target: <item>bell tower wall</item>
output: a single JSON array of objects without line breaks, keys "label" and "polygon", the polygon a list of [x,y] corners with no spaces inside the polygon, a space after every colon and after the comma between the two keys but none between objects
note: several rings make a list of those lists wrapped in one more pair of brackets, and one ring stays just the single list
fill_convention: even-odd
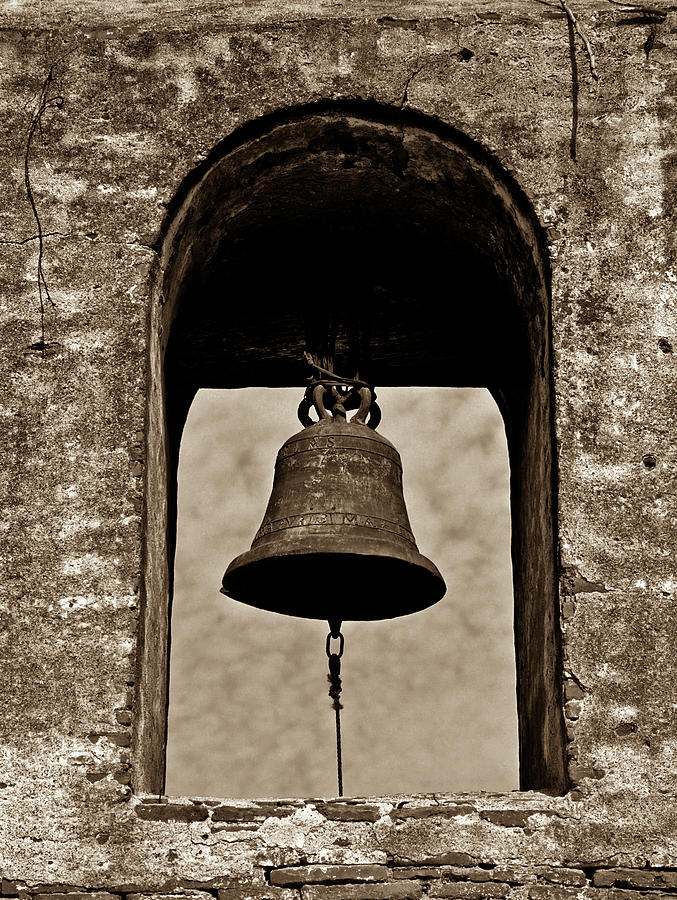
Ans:
[{"label": "bell tower wall", "polygon": [[[29,1],[0,8],[3,204],[0,232],[3,448],[0,721],[0,872],[3,897],[63,900],[153,898],[312,900],[439,897],[617,900],[677,893],[675,630],[675,453],[674,90],[675,12],[669,7],[638,8],[594,0],[550,4],[518,2],[325,3],[178,4],[58,0],[48,5]],[[373,367],[382,384],[486,384],[503,410],[511,450],[517,640],[523,791],[499,795],[482,793],[350,798],[175,798],[162,792],[176,452],[187,407],[198,386],[298,385],[306,326],[290,304],[292,278],[277,267],[320,226],[333,226],[331,247],[355,249],[345,225],[360,214],[381,255],[426,289],[453,272],[448,298],[394,307],[400,351],[395,354],[381,306],[374,307]],[[295,259],[300,288],[308,293],[321,274],[304,254]],[[235,236],[242,255],[223,254]],[[235,338],[219,344],[225,323]]]}]

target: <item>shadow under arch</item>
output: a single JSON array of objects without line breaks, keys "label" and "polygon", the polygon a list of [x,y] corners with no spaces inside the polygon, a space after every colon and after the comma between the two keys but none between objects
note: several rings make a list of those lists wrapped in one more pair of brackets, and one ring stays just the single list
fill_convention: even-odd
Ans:
[{"label": "shadow under arch", "polygon": [[134,767],[134,789],[156,793],[163,789],[170,615],[175,534],[176,473],[181,432],[194,394],[200,387],[302,386],[308,375],[302,352],[308,347],[321,354],[328,324],[335,326],[337,371],[348,374],[357,366],[376,385],[489,387],[505,419],[511,467],[512,536],[521,788],[562,791],[566,788],[556,567],[556,511],[550,332],[549,270],[543,235],[532,207],[520,187],[485,150],[454,129],[417,113],[364,103],[324,104],[279,112],[244,127],[223,142],[183,185],[170,209],[163,236],[159,274],[152,303],[146,494],[146,543]]}]

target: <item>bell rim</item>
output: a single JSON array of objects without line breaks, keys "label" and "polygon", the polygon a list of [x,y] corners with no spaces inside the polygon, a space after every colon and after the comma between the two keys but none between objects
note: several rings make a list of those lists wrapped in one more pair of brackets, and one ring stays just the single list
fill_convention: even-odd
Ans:
[{"label": "bell rim", "polygon": [[[364,540],[366,545],[362,551],[336,549],[336,539],[327,537],[326,546],[316,536],[310,547],[300,543],[295,547],[290,547],[287,542],[276,551],[271,545],[251,549],[232,560],[223,577],[221,593],[237,601],[253,607],[298,617],[324,620],[328,617],[326,613],[299,613],[298,593],[303,593],[303,586],[299,585],[299,592],[283,592],[279,601],[271,606],[269,592],[262,592],[261,602],[251,596],[235,596],[240,592],[229,583],[234,573],[241,577],[247,569],[251,572],[281,562],[287,566],[292,558],[298,562],[305,557],[317,564],[320,559],[326,561],[328,567],[335,567],[340,574],[341,558],[354,561],[356,557],[371,561],[375,558],[385,561],[390,560],[404,569],[417,570],[424,576],[426,588],[407,595],[407,604],[395,601],[387,617],[380,612],[342,615],[342,621],[374,621],[386,618],[395,618],[424,610],[439,602],[446,595],[446,583],[434,563],[417,550],[413,551],[403,547],[399,554],[396,547],[378,547],[378,540]],[[323,585],[319,582],[314,590],[320,597],[323,592]],[[345,608],[354,611],[355,607],[349,602]],[[345,583],[346,591],[350,593],[349,583]],[[289,595],[289,603],[284,600]]]}]

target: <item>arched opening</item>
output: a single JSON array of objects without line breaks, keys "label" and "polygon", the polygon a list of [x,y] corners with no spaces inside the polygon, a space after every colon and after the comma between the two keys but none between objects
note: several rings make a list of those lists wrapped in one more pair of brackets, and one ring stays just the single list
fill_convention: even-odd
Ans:
[{"label": "arched opening", "polygon": [[136,756],[136,788],[158,790],[163,780],[166,702],[167,630],[174,539],[176,467],[181,430],[193,396],[199,387],[294,386],[305,382],[304,350],[329,314],[338,322],[337,355],[348,363],[359,351],[350,335],[361,334],[361,364],[368,366],[368,378],[378,385],[477,386],[491,389],[505,419],[510,457],[521,787],[560,790],[565,786],[555,562],[554,460],[551,399],[548,270],[537,219],[519,188],[486,153],[453,130],[414,114],[358,104],[347,107],[312,107],[258,123],[219,147],[176,202],[165,239],[158,295],[153,307],[152,394],[149,402],[146,577]]}]

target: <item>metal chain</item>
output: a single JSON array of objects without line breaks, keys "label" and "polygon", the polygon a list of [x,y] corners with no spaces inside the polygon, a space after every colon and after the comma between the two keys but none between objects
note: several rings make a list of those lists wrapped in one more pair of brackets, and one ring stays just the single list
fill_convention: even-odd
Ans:
[{"label": "metal chain", "polygon": [[[340,660],[344,649],[344,637],[340,631],[340,623],[330,623],[331,630],[326,639],[326,652],[329,664],[329,672],[328,679],[330,686],[329,695],[333,702],[335,712],[337,757],[338,796],[343,796],[342,751],[340,711],[343,708],[339,698],[342,690],[340,674],[341,666]],[[339,639],[339,653],[331,651],[331,639]]]}]

